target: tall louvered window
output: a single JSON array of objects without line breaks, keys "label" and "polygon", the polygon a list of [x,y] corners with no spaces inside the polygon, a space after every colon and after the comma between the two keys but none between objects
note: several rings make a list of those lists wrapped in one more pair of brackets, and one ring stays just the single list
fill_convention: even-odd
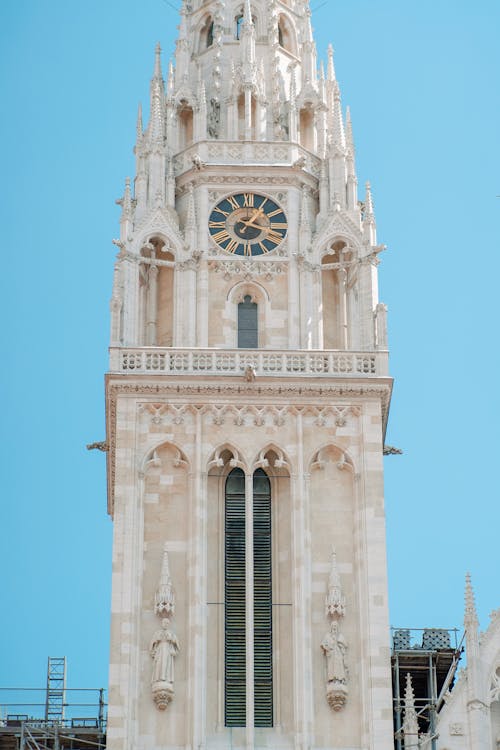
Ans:
[{"label": "tall louvered window", "polygon": [[246,295],[241,303],[238,304],[238,348],[258,348],[258,307],[256,303],[252,302],[250,295]]},{"label": "tall louvered window", "polygon": [[[246,725],[246,673],[245,566],[245,476],[241,469],[234,469],[226,480],[225,507],[225,724],[229,727],[242,727]],[[259,727],[271,727],[273,723],[272,610],[272,580],[271,489],[269,479],[263,470],[259,469],[253,475],[253,547],[254,621],[254,726]]]},{"label": "tall louvered window", "polygon": [[272,578],[271,535],[271,495],[269,478],[261,468],[254,473],[253,482],[254,563],[254,722],[256,727],[271,727],[273,723],[273,676],[272,653]]},{"label": "tall louvered window", "polygon": [[225,511],[225,725],[231,727],[241,727],[246,725],[246,662],[245,597],[245,475],[241,469],[234,469],[228,477],[226,484]]}]

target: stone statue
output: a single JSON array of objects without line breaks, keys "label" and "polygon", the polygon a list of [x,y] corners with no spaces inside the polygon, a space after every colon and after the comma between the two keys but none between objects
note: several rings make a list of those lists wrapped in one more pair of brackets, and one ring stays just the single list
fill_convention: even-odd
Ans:
[{"label": "stone statue", "polygon": [[220,103],[216,99],[212,98],[210,102],[210,108],[208,116],[208,129],[209,137],[215,139],[219,138],[220,114]]},{"label": "stone statue", "polygon": [[345,656],[347,649],[347,645],[339,629],[338,621],[333,621],[330,626],[330,630],[326,635],[321,644],[326,660],[327,682],[327,698],[330,705],[336,711],[340,710],[345,704],[348,692],[346,685],[348,676],[345,660]]},{"label": "stone statue", "polygon": [[153,698],[157,706],[161,710],[165,710],[172,699],[174,694],[174,660],[180,649],[176,635],[169,628],[170,620],[167,618],[163,618],[160,629],[156,631],[151,642],[150,649],[150,654],[153,660],[152,682],[152,692]]}]

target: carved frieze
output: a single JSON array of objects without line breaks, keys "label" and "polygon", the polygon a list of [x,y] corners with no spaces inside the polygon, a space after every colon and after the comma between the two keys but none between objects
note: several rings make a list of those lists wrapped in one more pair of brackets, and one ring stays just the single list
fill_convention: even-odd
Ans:
[{"label": "carved frieze", "polygon": [[226,280],[234,276],[241,276],[247,279],[258,276],[263,276],[269,280],[286,272],[288,267],[288,261],[284,260],[279,262],[271,261],[233,260],[209,260],[209,269],[217,273],[221,273]]}]

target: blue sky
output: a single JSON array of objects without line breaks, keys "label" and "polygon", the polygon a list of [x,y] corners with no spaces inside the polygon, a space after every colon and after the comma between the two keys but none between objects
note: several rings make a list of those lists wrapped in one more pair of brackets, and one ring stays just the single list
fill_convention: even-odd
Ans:
[{"label": "blue sky", "polygon": [[[105,455],[85,450],[85,444],[104,438],[103,376],[106,369],[112,272],[119,213],[113,201],[122,194],[125,176],[133,174],[133,142],[138,101],[147,105],[155,42],[162,42],[164,67],[173,48],[178,16],[164,0],[85,0],[3,0],[0,9],[1,168],[3,365],[0,371],[2,401],[2,452],[0,686],[44,685],[47,655],[67,655],[70,686],[100,687],[107,683],[112,524],[106,513]],[[360,183],[372,181],[380,242],[387,244],[380,269],[381,299],[388,304],[392,373],[396,380],[387,442],[404,449],[404,456],[385,458],[391,623],[405,626],[462,626],[464,575],[471,570],[483,629],[490,610],[500,606],[498,583],[499,352],[498,335],[500,186],[499,133],[499,51],[500,5],[492,0],[422,0],[417,4],[392,0],[312,1],[313,19],[320,56],[332,40],[344,104],[351,104]]]}]

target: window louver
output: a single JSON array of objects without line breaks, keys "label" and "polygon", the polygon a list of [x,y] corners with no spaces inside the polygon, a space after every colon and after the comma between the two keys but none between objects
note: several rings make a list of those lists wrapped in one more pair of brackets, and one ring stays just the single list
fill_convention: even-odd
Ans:
[{"label": "window louver", "polygon": [[246,295],[243,302],[238,304],[238,348],[258,348],[258,308],[257,304],[252,302],[250,296]]},{"label": "window louver", "polygon": [[254,696],[255,727],[273,727],[272,616],[272,583],[271,528],[271,495],[269,479],[263,470],[259,469],[254,473],[253,490],[254,557]]},{"label": "window louver", "polygon": [[242,469],[235,469],[229,476],[226,483],[225,526],[225,725],[229,727],[244,727],[246,723],[246,652],[245,629],[245,477]]},{"label": "window louver", "polygon": [[[228,477],[226,484],[225,523],[225,726],[230,727],[244,727],[246,723],[246,652],[245,629],[245,477],[242,469],[234,469]],[[254,722],[256,727],[273,727],[272,615],[272,556],[271,519],[271,491],[269,479],[262,469],[255,471],[253,482],[254,575]]]}]

